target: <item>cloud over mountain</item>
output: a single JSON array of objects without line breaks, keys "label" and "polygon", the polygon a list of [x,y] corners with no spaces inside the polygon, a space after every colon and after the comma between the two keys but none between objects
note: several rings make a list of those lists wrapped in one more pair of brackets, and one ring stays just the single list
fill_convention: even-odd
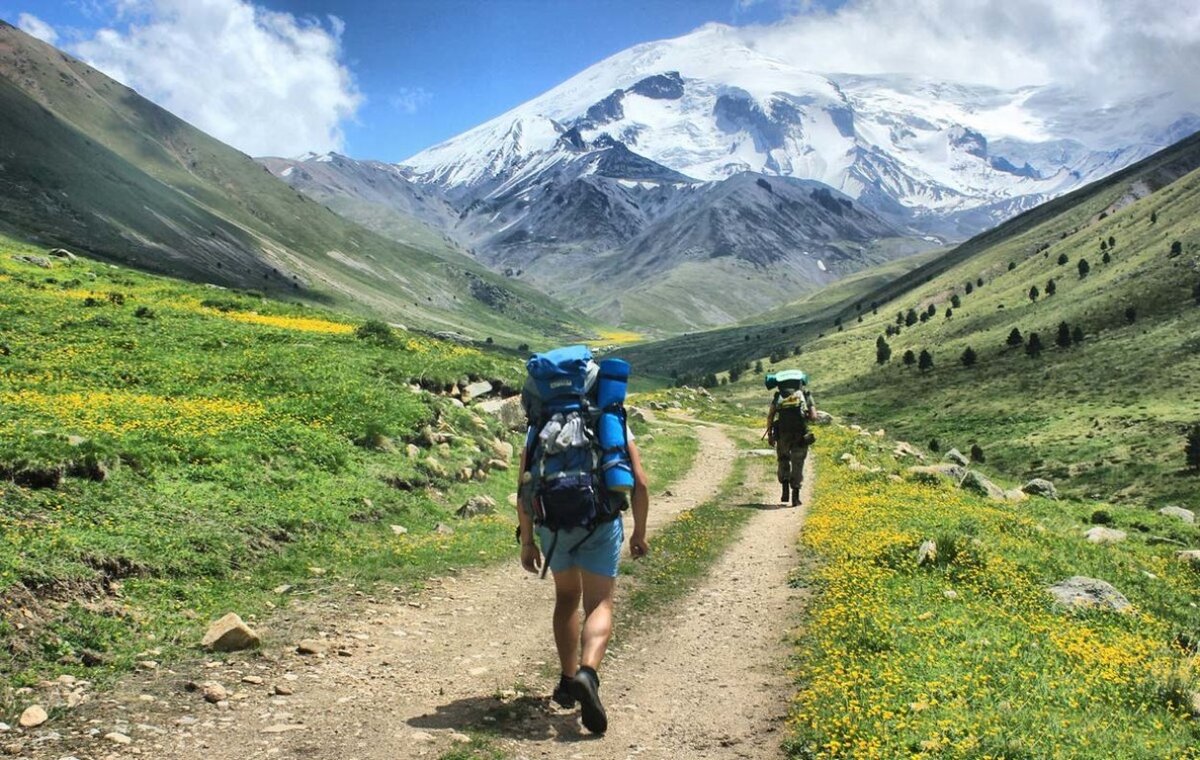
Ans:
[{"label": "cloud over mountain", "polygon": [[340,61],[342,22],[334,16],[321,20],[272,11],[241,0],[121,0],[116,4],[119,24],[99,30],[92,36],[69,46],[70,51],[207,132],[251,155],[291,155],[309,151],[343,150],[343,124],[354,116],[363,99],[348,68]]},{"label": "cloud over mountain", "polygon": [[776,25],[745,29],[746,39],[761,51],[808,70],[865,74],[907,73],[1008,87],[1035,84],[1058,84],[1093,96],[1099,104],[1141,93],[1174,90],[1181,108],[1195,107],[1200,98],[1192,80],[1200,65],[1200,6],[1193,0],[1063,0],[1049,4],[1041,0],[852,0],[835,11],[824,11],[811,3]]}]

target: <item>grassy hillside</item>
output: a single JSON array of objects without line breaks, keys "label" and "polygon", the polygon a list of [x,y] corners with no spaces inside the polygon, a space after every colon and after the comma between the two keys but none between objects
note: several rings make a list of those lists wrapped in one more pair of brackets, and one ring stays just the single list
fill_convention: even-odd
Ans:
[{"label": "grassy hillside", "polygon": [[110,261],[195,280],[350,306],[411,325],[519,341],[529,337],[577,332],[589,320],[544,296],[491,274],[443,242],[423,238],[421,247],[397,243],[371,232],[294,191],[248,157],[197,130],[90,67],[0,21],[0,202],[0,230],[51,246],[63,246]]},{"label": "grassy hillside", "polygon": [[[809,623],[797,639],[795,665],[799,692],[793,702],[788,749],[794,758],[1197,758],[1200,728],[1191,702],[1200,685],[1194,648],[1200,620],[1194,604],[1197,568],[1174,557],[1177,547],[1151,538],[1165,535],[1194,547],[1200,539],[1198,528],[1138,508],[1032,499],[1020,504],[995,503],[950,487],[897,478],[913,460],[897,461],[885,439],[822,427],[816,497],[801,540],[817,563],[798,574],[797,583],[813,589]],[[1045,589],[1077,574],[1110,582],[1133,606],[1126,614],[1096,608],[1070,612],[1055,605]],[[1094,545],[1083,538],[1098,512],[1130,537],[1113,545]],[[928,539],[937,542],[936,559],[918,564],[918,547]],[[853,455],[863,467],[858,472],[838,459],[842,451]]]},{"label": "grassy hillside", "polygon": [[[742,362],[750,361],[777,352],[789,354],[812,338],[850,304],[858,303],[888,283],[940,255],[942,251],[931,251],[906,257],[854,274],[790,303],[733,326],[709,331],[691,333],[661,341],[628,346],[621,353],[641,370],[662,377],[675,376],[694,379],[709,371],[718,372]],[[706,287],[714,288],[720,285],[719,281],[709,281]]]},{"label": "grassy hillside", "polygon": [[[942,450],[980,445],[988,463],[1015,477],[1046,476],[1071,493],[1121,501],[1199,506],[1200,479],[1185,467],[1183,430],[1200,421],[1200,170],[1151,193],[1141,180],[1112,186],[1035,225],[1021,224],[1016,231],[858,320],[845,320],[843,332],[825,322],[826,336],[805,344],[801,354],[778,366],[800,366],[810,372],[820,405],[926,446],[936,439]],[[748,398],[762,398],[759,375],[737,384]],[[928,350],[934,366],[925,371],[902,360],[909,350],[915,359]],[[883,366],[876,362],[877,339],[883,337],[892,354]],[[910,310],[934,316],[898,328]],[[1032,356],[1027,345],[1035,332],[1044,349]],[[977,357],[973,366],[963,366],[962,357],[969,346]],[[1006,343],[1014,328],[1021,334],[1018,346]],[[1088,261],[1086,276],[1080,276],[1080,260]],[[1056,345],[1061,328],[1065,345]]]}]

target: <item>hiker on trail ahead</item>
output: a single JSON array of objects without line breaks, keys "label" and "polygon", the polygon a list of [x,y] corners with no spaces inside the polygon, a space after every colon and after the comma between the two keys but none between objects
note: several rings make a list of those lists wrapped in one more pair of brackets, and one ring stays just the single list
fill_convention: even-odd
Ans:
[{"label": "hiker on trail ahead", "polygon": [[786,503],[790,500],[792,506],[800,506],[800,492],[804,475],[804,465],[808,452],[808,447],[815,441],[815,437],[809,430],[809,424],[815,417],[815,408],[812,396],[807,387],[807,374],[797,370],[787,370],[766,376],[766,388],[776,390],[768,411],[766,436],[770,444],[776,449],[777,463],[777,476],[782,488],[780,501]]},{"label": "hiker on trail ahead", "polygon": [[[595,363],[585,346],[572,346],[533,356],[527,363],[529,375],[521,397],[530,424],[521,461],[518,506],[522,566],[529,572],[553,573],[556,596],[552,625],[562,673],[552,699],[565,709],[580,703],[583,725],[593,733],[605,733],[608,719],[599,697],[598,669],[612,633],[613,597],[624,531],[621,513],[631,506],[635,525],[628,545],[634,559],[645,555],[649,549],[645,534],[649,501],[647,483],[627,422],[623,403],[630,365],[616,358]],[[582,601],[583,624],[578,613]]]}]

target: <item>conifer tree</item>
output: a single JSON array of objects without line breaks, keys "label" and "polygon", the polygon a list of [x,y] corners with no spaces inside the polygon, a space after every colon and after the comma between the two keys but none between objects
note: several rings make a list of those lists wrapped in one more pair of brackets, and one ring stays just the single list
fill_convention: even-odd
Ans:
[{"label": "conifer tree", "polygon": [[1013,327],[1010,333],[1006,340],[1006,345],[1013,347],[1019,346],[1024,343],[1024,339],[1021,333],[1017,327]]},{"label": "conifer tree", "polygon": [[1060,265],[1064,265],[1069,262],[1069,258],[1065,252],[1059,255],[1057,262]]},{"label": "conifer tree", "polygon": [[876,363],[882,365],[889,361],[892,351],[889,345],[883,336],[877,337],[876,348]]},{"label": "conifer tree", "polygon": [[1081,279],[1087,276],[1090,270],[1090,266],[1086,259],[1080,259],[1077,266],[1079,274],[1080,279]]},{"label": "conifer tree", "polygon": [[1035,358],[1039,356],[1043,349],[1043,345],[1037,332],[1031,332],[1028,337],[1026,343],[1026,353],[1031,357]]},{"label": "conifer tree", "polygon": [[951,296],[951,306],[956,309],[961,307],[961,301],[960,297],[956,294]]},{"label": "conifer tree", "polygon": [[914,353],[911,349],[907,349],[904,354],[902,358],[903,362],[906,366],[910,366],[916,362],[916,357]]},{"label": "conifer tree", "polygon": [[961,363],[966,367],[974,366],[977,360],[977,354],[969,345],[964,351],[960,359]]},{"label": "conifer tree", "polygon": [[1066,348],[1070,346],[1072,342],[1071,331],[1069,325],[1064,321],[1059,324],[1055,341],[1059,347]]},{"label": "conifer tree", "polygon": [[1185,433],[1186,442],[1185,445],[1185,453],[1187,465],[1190,470],[1196,471],[1200,471],[1200,424],[1193,424]]},{"label": "conifer tree", "polygon": [[1033,285],[1029,291],[1028,296],[1032,303],[1038,300],[1040,293],[1036,285]]},{"label": "conifer tree", "polygon": [[1074,328],[1072,332],[1072,340],[1073,344],[1081,344],[1084,340],[1084,333],[1081,327],[1077,325]]},{"label": "conifer tree", "polygon": [[1048,281],[1045,287],[1045,292],[1048,297],[1055,295],[1057,287],[1055,281],[1052,277]]},{"label": "conifer tree", "polygon": [[1136,307],[1130,306],[1126,308],[1124,313],[1128,324],[1133,324],[1136,320],[1137,315],[1136,312]]},{"label": "conifer tree", "polygon": [[933,368],[934,365],[932,356],[928,350],[922,349],[919,359],[918,368],[923,372]]}]

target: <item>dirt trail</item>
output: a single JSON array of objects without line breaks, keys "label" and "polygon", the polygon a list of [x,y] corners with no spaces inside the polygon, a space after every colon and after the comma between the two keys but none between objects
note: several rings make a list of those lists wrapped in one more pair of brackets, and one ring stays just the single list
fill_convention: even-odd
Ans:
[{"label": "dirt trail", "polygon": [[[33,758],[61,758],[70,753],[81,760],[138,756],[155,758],[357,760],[438,757],[466,738],[460,731],[492,729],[495,744],[515,757],[660,758],[777,758],[790,686],[782,667],[788,653],[783,638],[798,611],[786,576],[796,565],[795,546],[803,511],[778,507],[776,486],[764,468],[752,467],[748,487],[756,497],[742,507],[760,510],[706,580],[645,631],[624,631],[602,669],[602,691],[610,716],[610,732],[603,739],[586,734],[578,724],[578,711],[558,711],[545,697],[558,672],[549,625],[553,588],[510,565],[439,579],[407,603],[318,604],[303,615],[322,622],[327,652],[316,657],[296,655],[292,638],[253,657],[195,667],[193,672],[161,672],[127,678],[112,694],[75,712],[57,727],[67,739],[34,746]],[[731,471],[736,450],[722,428],[694,424],[701,448],[689,475],[669,488],[673,496],[652,499],[651,532],[681,512],[710,498]],[[200,694],[181,689],[187,681],[217,681],[230,691],[229,710],[204,703]],[[127,747],[102,737],[113,730],[134,738]]]}]

